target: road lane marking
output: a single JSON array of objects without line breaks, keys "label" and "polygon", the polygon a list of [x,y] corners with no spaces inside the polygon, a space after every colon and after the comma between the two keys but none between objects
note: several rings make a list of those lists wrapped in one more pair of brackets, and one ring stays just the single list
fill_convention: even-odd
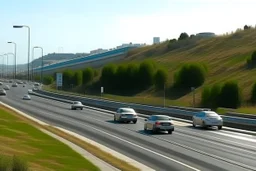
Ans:
[{"label": "road lane marking", "polygon": [[246,138],[248,137],[242,137],[237,135],[233,135],[220,132],[213,132],[213,133],[221,135],[227,136],[238,139],[252,142],[256,143],[256,139]]}]

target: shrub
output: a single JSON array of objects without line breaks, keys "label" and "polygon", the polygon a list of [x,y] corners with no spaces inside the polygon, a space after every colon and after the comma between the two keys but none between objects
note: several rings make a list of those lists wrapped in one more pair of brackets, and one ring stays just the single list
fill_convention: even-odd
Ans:
[{"label": "shrub", "polygon": [[183,40],[189,38],[189,36],[186,32],[182,32],[184,33],[181,33],[178,39],[179,40]]},{"label": "shrub", "polygon": [[225,85],[221,88],[220,99],[220,105],[221,107],[234,108],[238,108],[241,104],[241,95],[240,90],[238,86],[237,82],[233,81],[229,81],[224,84]]},{"label": "shrub", "polygon": [[174,86],[176,87],[185,88],[187,89],[193,87],[197,87],[201,86],[204,82],[205,81],[205,77],[207,70],[206,71],[206,66],[201,64],[196,64],[196,63],[194,64],[187,64],[183,65],[179,71],[175,73],[174,78]]},{"label": "shrub", "polygon": [[255,50],[249,58],[247,58],[247,64],[249,68],[254,67],[256,66],[256,52]]},{"label": "shrub", "polygon": [[254,83],[251,93],[251,99],[250,99],[253,104],[255,104],[256,100],[256,83]]},{"label": "shrub", "polygon": [[75,72],[73,78],[73,82],[75,86],[79,86],[82,85],[83,81],[83,72],[80,70],[76,71]]},{"label": "shrub", "polygon": [[51,76],[44,76],[43,79],[43,84],[48,85],[52,84],[54,80],[55,79]]},{"label": "shrub", "polygon": [[66,87],[70,87],[71,84],[74,84],[73,80],[74,72],[72,70],[68,69],[66,70],[64,70],[63,75],[63,86]]},{"label": "shrub", "polygon": [[118,90],[129,88],[129,85],[127,84],[134,84],[127,81],[127,67],[124,65],[119,65],[117,68],[116,73],[116,77],[117,83],[116,85]]},{"label": "shrub", "polygon": [[145,61],[140,64],[138,76],[139,76],[139,80],[141,87],[141,88],[145,88],[151,86],[153,83],[154,78],[155,70],[156,65],[151,61]]},{"label": "shrub", "polygon": [[103,86],[111,89],[115,88],[116,80],[115,81],[115,76],[117,68],[117,66],[113,64],[108,64],[110,65],[107,65],[103,67],[101,76],[100,80]]},{"label": "shrub", "polygon": [[160,68],[162,69],[158,69],[154,77],[154,83],[157,89],[163,89],[164,87],[164,85],[166,85],[168,77],[168,73],[167,70]]},{"label": "shrub", "polygon": [[215,84],[211,89],[211,93],[210,100],[211,104],[210,102],[210,107],[214,109],[218,108],[220,104],[220,97],[222,86],[219,84]]},{"label": "shrub", "polygon": [[207,107],[211,107],[211,103],[210,105],[211,101],[211,88],[209,87],[205,87],[202,92],[201,97],[201,102],[202,106]]},{"label": "shrub", "polygon": [[18,158],[19,157],[13,156],[12,165],[12,171],[28,171],[29,170],[28,167],[27,163]]},{"label": "shrub", "polygon": [[131,89],[138,89],[138,84],[137,84],[139,81],[138,77],[139,71],[139,65],[137,64],[128,64],[127,69],[127,80],[129,81],[129,85]]},{"label": "shrub", "polygon": [[82,71],[83,73],[83,84],[86,85],[91,82],[96,74],[95,73],[96,69],[95,72],[92,68],[88,67],[90,68],[86,68]]}]

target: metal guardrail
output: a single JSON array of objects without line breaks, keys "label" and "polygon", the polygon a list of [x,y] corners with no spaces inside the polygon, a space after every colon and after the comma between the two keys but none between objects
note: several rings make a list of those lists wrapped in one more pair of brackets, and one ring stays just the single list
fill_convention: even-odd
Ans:
[{"label": "metal guardrail", "polygon": [[[112,101],[101,99],[88,98],[79,96],[69,95],[59,94],[51,92],[40,90],[35,92],[37,92],[37,93],[57,98],[69,100],[74,101],[80,101],[84,104],[90,106],[102,108],[114,111],[118,109],[116,108],[123,107],[129,107],[133,108],[138,112],[145,114],[151,115],[152,114],[162,114],[171,116],[179,118],[191,120],[193,115],[194,115],[199,111],[192,111],[179,109],[171,108],[156,107],[154,106],[146,105],[131,103],[125,103]],[[240,117],[227,116],[223,115],[222,116],[224,122],[224,126],[228,126],[236,128],[240,128],[250,130],[256,131],[256,119],[252,119]]]}]

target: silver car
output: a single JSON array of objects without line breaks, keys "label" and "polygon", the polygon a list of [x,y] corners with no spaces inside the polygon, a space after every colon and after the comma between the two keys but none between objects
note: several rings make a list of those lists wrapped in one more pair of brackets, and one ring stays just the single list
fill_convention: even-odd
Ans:
[{"label": "silver car", "polygon": [[150,130],[154,133],[158,132],[159,131],[168,131],[169,135],[170,133],[171,135],[174,130],[174,126],[170,117],[165,115],[153,115],[151,116],[147,119],[145,119],[146,123],[145,121],[144,127],[144,131]]},{"label": "silver car", "polygon": [[115,114],[114,115],[114,121],[127,122],[127,123],[132,121],[135,125],[136,124],[138,116],[137,118],[137,114],[134,109],[130,108],[119,108]]},{"label": "silver car", "polygon": [[203,127],[219,126],[218,127],[218,129],[222,129],[223,124],[223,120],[216,112],[210,111],[204,111],[200,112],[193,116],[193,127],[197,127],[195,126],[199,125]]},{"label": "silver car", "polygon": [[25,94],[22,99],[25,100],[31,100],[31,97],[27,94]]},{"label": "silver car", "polygon": [[71,110],[75,110],[78,109],[83,110],[84,106],[80,101],[74,101],[71,106]]},{"label": "silver car", "polygon": [[4,89],[0,89],[0,95],[6,95],[6,91]]}]

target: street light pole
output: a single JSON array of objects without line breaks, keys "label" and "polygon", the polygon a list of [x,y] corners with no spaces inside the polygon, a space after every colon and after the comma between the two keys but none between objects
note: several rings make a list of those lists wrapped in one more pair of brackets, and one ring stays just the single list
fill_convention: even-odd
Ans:
[{"label": "street light pole", "polygon": [[25,27],[28,28],[28,66],[27,64],[28,70],[27,77],[28,83],[29,81],[29,70],[30,56],[30,27],[25,25],[14,25],[13,28],[21,28]]},{"label": "street light pole", "polygon": [[[8,57],[9,54],[13,55],[15,61],[15,54],[13,53],[8,53],[6,54],[7,56],[7,68],[8,66],[8,61],[9,55]],[[14,73],[13,75],[13,80],[14,78]],[[6,70],[8,71],[8,69]],[[7,72],[7,73],[8,73],[9,72]]]},{"label": "street light pole", "polygon": [[2,72],[1,77],[3,80],[4,76],[4,55],[0,55],[1,56],[3,60],[2,61]]},{"label": "street light pole", "polygon": [[14,42],[8,42],[6,43],[14,44],[14,55],[15,59],[13,60],[15,60],[14,65],[15,65],[14,68],[14,78],[16,81],[17,67],[17,61],[16,54],[17,44]]},{"label": "street light pole", "polygon": [[41,61],[41,77],[40,75],[41,85],[43,82],[43,67],[44,63],[43,56],[43,48],[39,46],[35,46],[34,48],[38,48],[41,49],[42,54]]}]

